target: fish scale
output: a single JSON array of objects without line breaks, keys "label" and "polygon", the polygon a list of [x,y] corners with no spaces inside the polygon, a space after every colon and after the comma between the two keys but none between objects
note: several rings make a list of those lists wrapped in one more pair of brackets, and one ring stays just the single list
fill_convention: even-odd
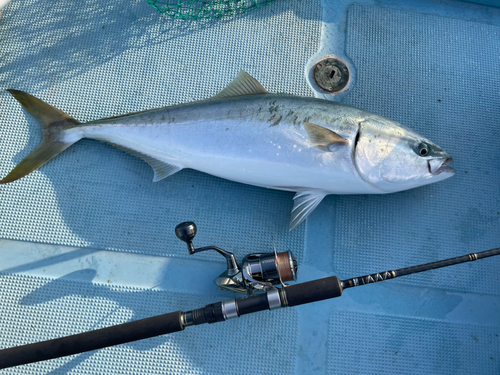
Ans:
[{"label": "fish scale", "polygon": [[[309,190],[320,190],[335,193],[372,192],[373,188],[360,178],[352,162],[352,144],[336,153],[327,153],[310,145],[304,125],[305,120],[334,124],[333,116],[315,115],[323,112],[332,104],[325,101],[267,94],[258,96],[238,97],[229,101],[223,99],[158,110],[153,113],[144,113],[86,124],[73,128],[81,137],[90,138],[119,145],[123,148],[133,150],[181,168],[192,168],[220,177],[252,185],[292,190],[288,187],[306,186]],[[346,138],[353,139],[357,128],[354,123],[348,128],[334,129]],[[293,112],[299,120],[285,115]],[[196,117],[190,116],[193,111],[197,113]],[[283,174],[283,168],[290,170]],[[274,123],[280,118],[279,124]],[[143,124],[148,124],[146,130]]]}]

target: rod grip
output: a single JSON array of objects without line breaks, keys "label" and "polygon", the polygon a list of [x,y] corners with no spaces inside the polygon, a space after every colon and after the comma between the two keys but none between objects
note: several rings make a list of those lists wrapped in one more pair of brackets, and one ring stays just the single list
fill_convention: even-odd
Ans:
[{"label": "rod grip", "polygon": [[269,310],[269,304],[266,293],[256,295],[236,300],[237,308],[239,316],[256,312],[265,310]]},{"label": "rod grip", "polygon": [[76,354],[143,339],[165,334],[181,331],[183,328],[181,321],[181,311],[170,313],[96,330],[65,337],[16,347],[0,350],[0,369]]},{"label": "rod grip", "polygon": [[282,289],[282,305],[291,307],[332,298],[339,297],[342,295],[342,289],[341,282],[338,277],[334,276],[299,284],[292,285]]}]

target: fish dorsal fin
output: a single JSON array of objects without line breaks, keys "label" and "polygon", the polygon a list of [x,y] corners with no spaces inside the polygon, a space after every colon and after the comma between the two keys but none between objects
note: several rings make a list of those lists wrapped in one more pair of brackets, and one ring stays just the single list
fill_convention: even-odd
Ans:
[{"label": "fish dorsal fin", "polygon": [[254,78],[241,69],[238,75],[229,85],[216,95],[209,99],[217,99],[250,95],[265,94],[269,92]]},{"label": "fish dorsal fin", "polygon": [[333,131],[329,129],[323,127],[309,122],[304,122],[304,127],[308,135],[310,141],[313,146],[325,151],[329,151],[333,152],[337,147],[349,144],[349,141],[339,135]]},{"label": "fish dorsal fin", "polygon": [[290,230],[292,230],[302,223],[317,206],[322,200],[325,196],[325,194],[316,192],[306,191],[301,192],[297,192],[293,199],[294,199],[294,206],[291,215]]}]

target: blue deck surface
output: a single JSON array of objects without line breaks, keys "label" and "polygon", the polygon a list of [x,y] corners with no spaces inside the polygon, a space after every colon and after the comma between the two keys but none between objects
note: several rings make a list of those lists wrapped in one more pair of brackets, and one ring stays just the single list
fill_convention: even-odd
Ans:
[{"label": "blue deck surface", "polygon": [[[209,21],[181,21],[162,16],[144,1],[87,2],[77,5],[64,1],[13,1],[1,12],[0,29],[0,176],[4,176],[42,139],[39,126],[4,89],[14,88],[30,92],[82,121],[206,98],[220,91],[242,68],[254,76],[270,91],[338,100],[397,120],[438,143],[454,157],[457,174],[447,181],[396,194],[376,196],[327,196],[306,222],[290,233],[288,229],[293,194],[234,183],[191,170],[184,170],[155,184],[148,164],[113,147],[89,140],[81,141],[38,171],[17,182],[0,187],[0,349],[82,332],[176,310],[188,310],[235,296],[217,289],[212,281],[226,266],[217,254],[204,253],[190,256],[172,230],[179,221],[195,220],[199,231],[194,246],[216,245],[235,253],[238,260],[249,252],[272,251],[272,235],[279,251],[292,250],[299,263],[298,283],[332,275],[346,278],[438,260],[500,246],[500,9],[461,1],[400,0],[280,1],[241,16]],[[0,374],[347,374],[500,374],[500,256],[349,290],[340,299],[252,315],[216,325],[192,327],[180,333],[2,371]],[[336,98],[319,93],[309,79],[316,60],[333,53],[350,62],[355,79],[348,92]]]}]

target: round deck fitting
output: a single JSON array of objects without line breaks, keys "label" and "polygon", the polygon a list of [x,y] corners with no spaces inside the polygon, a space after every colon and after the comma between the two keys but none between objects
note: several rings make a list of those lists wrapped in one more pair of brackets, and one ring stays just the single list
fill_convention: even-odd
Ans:
[{"label": "round deck fitting", "polygon": [[328,92],[336,92],[342,90],[347,84],[349,80],[349,71],[346,65],[338,59],[332,58],[324,58],[317,63],[314,69],[314,79],[317,85],[322,89]]}]

